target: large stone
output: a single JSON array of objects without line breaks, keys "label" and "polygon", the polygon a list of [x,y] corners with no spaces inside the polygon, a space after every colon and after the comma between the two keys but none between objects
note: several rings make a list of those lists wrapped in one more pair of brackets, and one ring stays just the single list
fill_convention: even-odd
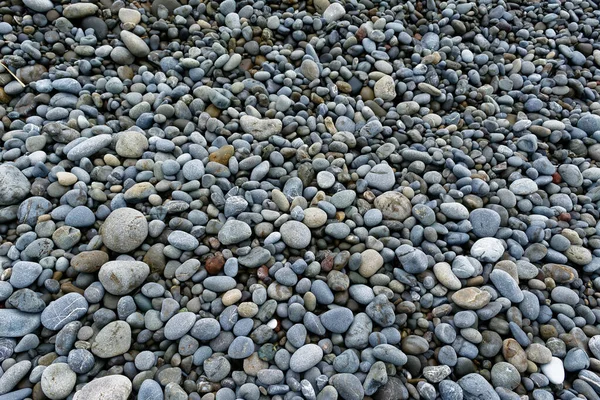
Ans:
[{"label": "large stone", "polygon": [[85,3],[76,3],[68,5],[64,8],[63,13],[63,17],[70,19],[77,19],[82,18],[93,15],[98,11],[98,6],[94,4],[90,3]]},{"label": "large stone", "polygon": [[320,362],[323,357],[323,351],[318,345],[314,344],[306,344],[294,352],[291,357],[289,365],[292,371],[300,373],[308,370]]},{"label": "large stone", "polygon": [[100,269],[98,277],[105,289],[110,293],[118,296],[128,294],[140,286],[146,279],[150,272],[150,268],[146,263],[139,261],[126,261],[118,260],[105,263]]},{"label": "large stone", "polygon": [[492,386],[481,374],[471,373],[458,380],[458,383],[463,391],[463,400],[500,400],[500,398]]},{"label": "large stone", "polygon": [[393,100],[396,96],[395,85],[395,81],[391,76],[385,75],[376,82],[374,86],[374,91],[375,97],[380,98],[385,101],[389,101]]},{"label": "large stone", "polygon": [[257,140],[261,141],[267,139],[272,136],[280,133],[283,127],[282,121],[275,119],[265,119],[267,118],[260,119],[249,115],[245,115],[240,118],[240,125],[244,132],[249,133]]},{"label": "large stone", "polygon": [[101,134],[84,140],[80,142],[70,149],[67,153],[67,158],[72,161],[78,161],[85,157],[90,157],[111,144],[113,137],[109,134]]},{"label": "large stone", "polygon": [[389,191],[382,194],[375,199],[374,203],[376,208],[382,211],[384,219],[403,221],[411,215],[412,207],[409,199],[400,193],[398,192]]},{"label": "large stone", "polygon": [[491,300],[491,296],[489,292],[473,287],[468,287],[459,290],[452,295],[452,301],[459,306],[465,309],[475,310],[479,310],[488,304]]},{"label": "large stone", "polygon": [[48,366],[43,371],[41,379],[41,388],[45,396],[53,400],[65,399],[71,392],[75,386],[77,377],[76,373],[72,371],[66,363],[56,363]]},{"label": "large stone", "polygon": [[44,310],[41,315],[41,323],[48,329],[58,331],[68,323],[77,320],[87,313],[88,307],[88,302],[81,294],[73,292],[65,295],[50,303]]},{"label": "large stone", "polygon": [[0,206],[16,204],[25,198],[29,192],[31,186],[26,176],[15,166],[8,164],[2,164],[0,167]]},{"label": "large stone", "polygon": [[131,208],[119,208],[111,213],[106,219],[100,230],[102,236],[103,242],[109,249],[119,253],[127,253],[139,247],[144,241],[148,234],[148,223],[144,215],[140,212]]},{"label": "large stone", "polygon": [[309,228],[301,222],[297,221],[288,221],[281,226],[280,229],[281,236],[286,245],[294,249],[304,249],[309,246],[311,239],[311,232]]},{"label": "large stone", "polygon": [[144,58],[150,53],[150,49],[143,39],[131,32],[124,30],[122,30],[120,35],[121,39],[131,54],[135,56],[135,57]]},{"label": "large stone", "polygon": [[130,380],[126,377],[122,375],[111,375],[96,379],[86,384],[82,389],[75,393],[73,400],[127,400],[132,391],[132,385]]},{"label": "large stone", "polygon": [[54,5],[51,0],[23,0],[23,4],[30,9],[36,12],[43,13],[44,13],[50,10],[54,7]]},{"label": "large stone", "polygon": [[[120,134],[116,144],[115,149],[118,155],[122,157],[131,158],[137,158],[141,157],[145,150],[148,149],[148,141],[144,134],[136,131],[126,131]],[[127,9],[121,9],[122,11]],[[134,9],[129,11],[135,11]]]},{"label": "large stone", "polygon": [[[32,364],[29,360],[23,360],[11,366],[11,367],[4,371],[4,374],[0,376],[0,397],[10,392],[27,374],[30,371]],[[6,395],[8,399],[14,399],[10,395]]]},{"label": "large stone", "polygon": [[126,353],[129,349],[131,345],[131,329],[128,323],[124,321],[115,321],[108,324],[97,334],[92,343],[91,350],[93,354],[101,358],[109,358]]},{"label": "large stone", "polygon": [[229,219],[223,226],[220,230],[218,234],[218,239],[223,245],[227,245],[236,244],[248,239],[252,236],[252,231],[250,227],[247,223],[233,219]]}]

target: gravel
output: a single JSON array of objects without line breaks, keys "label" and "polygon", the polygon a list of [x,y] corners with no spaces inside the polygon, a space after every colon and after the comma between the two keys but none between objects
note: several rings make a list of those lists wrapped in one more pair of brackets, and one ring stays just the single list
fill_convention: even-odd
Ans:
[{"label": "gravel", "polygon": [[187,399],[191,400],[328,399],[503,399],[598,398],[600,346],[598,291],[600,287],[600,116],[597,4],[578,0],[516,4],[497,1],[391,2],[325,0],[272,2],[252,1],[53,2],[46,0],[2,2],[0,92],[0,399]]}]

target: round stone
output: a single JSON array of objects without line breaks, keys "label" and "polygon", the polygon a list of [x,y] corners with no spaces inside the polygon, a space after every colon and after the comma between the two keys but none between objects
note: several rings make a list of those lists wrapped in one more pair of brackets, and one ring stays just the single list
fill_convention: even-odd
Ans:
[{"label": "round stone", "polygon": [[68,364],[64,363],[56,363],[48,366],[43,371],[41,379],[41,388],[44,395],[50,399],[55,400],[65,399],[72,391],[76,383],[77,377],[76,373],[71,370]]},{"label": "round stone", "polygon": [[311,239],[311,234],[310,230],[307,226],[300,222],[296,221],[288,221],[281,226],[279,230],[281,234],[282,239],[286,245],[294,249],[304,249],[308,247],[310,243]]},{"label": "round stone", "polygon": [[103,224],[100,231],[103,242],[109,249],[119,253],[128,253],[139,247],[144,241],[148,235],[148,222],[142,213],[132,208],[120,208],[110,213]]}]

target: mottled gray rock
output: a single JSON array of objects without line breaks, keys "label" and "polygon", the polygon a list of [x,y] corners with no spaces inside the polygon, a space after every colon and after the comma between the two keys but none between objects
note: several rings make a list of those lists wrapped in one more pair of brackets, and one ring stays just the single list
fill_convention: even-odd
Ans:
[{"label": "mottled gray rock", "polygon": [[130,349],[131,343],[131,329],[128,323],[124,321],[115,321],[106,325],[95,337],[92,344],[91,350],[93,354],[101,358],[109,358],[126,353]]},{"label": "mottled gray rock", "polygon": [[127,377],[120,375],[111,375],[96,379],[88,383],[80,390],[75,393],[73,400],[120,400],[128,398],[132,391],[132,386],[131,382]]},{"label": "mottled gray rock", "polygon": [[100,269],[98,274],[98,278],[106,290],[113,295],[124,295],[129,293],[138,288],[146,279],[150,272],[150,268],[146,263],[139,261],[111,261],[104,264]]},{"label": "mottled gray rock", "polygon": [[31,186],[26,176],[15,166],[8,164],[2,164],[0,167],[0,206],[16,204],[25,198],[29,192]]},{"label": "mottled gray rock", "polygon": [[102,225],[100,232],[102,236],[103,243],[110,249],[119,253],[127,253],[132,251],[141,245],[148,235],[148,223],[142,213],[132,208],[119,208],[111,213]]}]

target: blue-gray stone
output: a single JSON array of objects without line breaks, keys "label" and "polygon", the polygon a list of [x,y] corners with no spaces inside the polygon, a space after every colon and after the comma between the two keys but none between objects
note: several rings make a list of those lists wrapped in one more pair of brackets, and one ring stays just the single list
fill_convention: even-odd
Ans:
[{"label": "blue-gray stone", "polygon": [[225,292],[231,289],[235,288],[237,283],[235,279],[231,277],[225,276],[210,276],[205,279],[202,283],[205,288],[212,291],[220,293],[221,292]]},{"label": "blue-gray stone", "polygon": [[346,332],[352,323],[354,318],[351,310],[347,308],[343,307],[338,307],[330,310],[320,315],[321,322],[325,328],[331,332],[336,333],[342,333]]},{"label": "blue-gray stone", "polygon": [[473,210],[470,214],[469,219],[472,226],[472,230],[475,235],[479,237],[494,237],[500,226],[501,220],[500,215],[491,209],[481,208]]},{"label": "blue-gray stone", "polygon": [[464,400],[479,400],[483,399],[490,400],[500,400],[500,398],[492,386],[481,374],[471,373],[458,380],[457,382],[463,390],[463,396]]},{"label": "blue-gray stone", "polygon": [[17,216],[19,223],[23,223],[31,226],[35,226],[37,224],[37,220],[39,216],[49,213],[52,209],[52,203],[44,197],[35,196],[29,198],[25,200],[21,203],[17,212]]},{"label": "blue-gray stone", "polygon": [[42,313],[41,316],[41,322],[43,326],[50,330],[59,330],[69,322],[77,320],[86,314],[88,309],[88,303],[84,297],[77,293],[69,293],[50,303]]},{"label": "blue-gray stone", "polygon": [[67,215],[65,220],[65,224],[76,228],[83,227],[88,227],[94,224],[96,219],[94,214],[92,210],[85,206],[77,206],[70,211]]},{"label": "blue-gray stone", "polygon": [[95,359],[92,353],[85,349],[74,349],[69,352],[67,362],[70,368],[75,372],[79,374],[84,374],[90,371],[93,367],[95,363]]},{"label": "blue-gray stone", "polygon": [[159,383],[151,379],[147,379],[142,382],[137,397],[140,400],[163,400],[164,398],[163,392],[161,387]]},{"label": "blue-gray stone", "polygon": [[168,242],[173,246],[178,249],[185,251],[192,251],[196,249],[199,245],[199,241],[195,237],[188,233],[180,230],[178,230],[171,232],[168,237]]},{"label": "blue-gray stone", "polygon": [[517,283],[510,274],[503,270],[498,269],[494,269],[490,274],[490,279],[494,285],[501,295],[507,298],[514,303],[520,303],[524,297],[523,293],[519,287]]},{"label": "blue-gray stone", "polygon": [[35,331],[40,325],[40,314],[25,313],[18,310],[10,309],[0,309],[0,321],[3,321],[0,325],[0,338],[22,337]]},{"label": "blue-gray stone", "polygon": [[174,315],[166,324],[164,328],[164,335],[167,340],[175,340],[179,339],[185,335],[194,325],[196,321],[196,315],[191,312],[182,312]]},{"label": "blue-gray stone", "polygon": [[72,161],[78,161],[85,157],[88,157],[96,153],[102,149],[105,148],[111,144],[113,137],[109,134],[102,134],[86,139],[73,147],[69,150],[67,154],[67,158]]},{"label": "blue-gray stone", "polygon": [[426,270],[428,266],[428,261],[427,257],[424,252],[419,249],[413,247],[408,245],[401,245],[394,251],[401,264],[403,269],[410,274],[418,274]]},{"label": "blue-gray stone", "polygon": [[230,345],[228,351],[228,357],[235,359],[244,359],[250,356],[254,352],[255,348],[254,342],[248,337],[240,336],[236,337]]},{"label": "blue-gray stone", "polygon": [[192,329],[191,328],[190,334],[195,338],[202,341],[207,341],[211,340],[215,338],[219,335],[221,328],[220,324],[216,319],[210,318],[202,318],[196,322]]},{"label": "blue-gray stone", "polygon": [[42,271],[42,267],[39,263],[24,261],[19,261],[13,265],[12,269],[12,273],[10,278],[10,282],[13,287],[18,289],[27,287],[37,280]]},{"label": "blue-gray stone", "polygon": [[583,113],[581,117],[577,123],[577,128],[578,128],[584,131],[589,135],[591,135],[596,132],[600,130],[600,116],[595,114],[587,113]]}]

